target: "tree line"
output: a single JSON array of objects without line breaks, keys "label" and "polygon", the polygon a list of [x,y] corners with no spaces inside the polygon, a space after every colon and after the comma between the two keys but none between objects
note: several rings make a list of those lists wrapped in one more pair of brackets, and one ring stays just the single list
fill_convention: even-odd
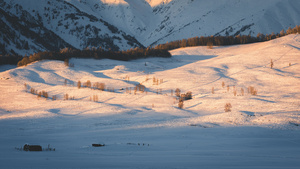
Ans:
[{"label": "tree line", "polygon": [[265,34],[258,33],[256,37],[254,36],[247,35],[227,36],[210,36],[206,37],[200,36],[202,37],[196,37],[168,42],[164,44],[160,44],[153,47],[155,49],[161,49],[170,50],[184,47],[203,46],[211,46],[209,45],[218,46],[224,46],[231,45],[246,44],[260,42],[267,41],[281,37],[286,35],[300,33],[300,26],[297,25],[297,26],[293,28],[289,27],[286,31],[281,29],[280,33],[275,34],[275,33],[268,34],[264,35]]},{"label": "tree line", "polygon": [[104,50],[101,48],[87,48],[83,50],[74,49],[70,48],[64,48],[57,52],[53,51],[47,51],[35,53],[32,55],[28,56],[24,56],[21,60],[17,62],[17,66],[23,66],[33,62],[36,61],[47,59],[48,60],[61,60],[63,61],[72,58],[84,58],[105,59],[109,59],[127,61],[135,59],[138,59],[150,57],[171,57],[171,55],[168,51],[168,50],[161,49],[147,48],[137,48],[131,49],[124,51],[108,51]]},{"label": "tree line", "polygon": [[65,48],[58,51],[46,51],[35,53],[29,56],[13,55],[0,55],[0,65],[9,64],[16,64],[20,66],[26,65],[33,62],[45,59],[52,60],[64,60],[72,58],[80,58],[109,59],[119,60],[126,61],[137,59],[152,57],[171,57],[171,54],[167,51],[174,49],[183,47],[202,46],[214,45],[215,46],[224,46],[229,45],[244,44],[267,41],[284,36],[289,34],[293,34],[300,33],[300,26],[297,26],[293,28],[288,27],[287,31],[283,30],[276,34],[275,33],[269,34],[263,35],[265,34],[258,33],[256,37],[248,35],[226,36],[220,36],[196,37],[169,42],[151,47],[145,48],[136,48],[123,51],[119,51],[105,50],[101,48],[87,48],[82,50],[70,48]]}]

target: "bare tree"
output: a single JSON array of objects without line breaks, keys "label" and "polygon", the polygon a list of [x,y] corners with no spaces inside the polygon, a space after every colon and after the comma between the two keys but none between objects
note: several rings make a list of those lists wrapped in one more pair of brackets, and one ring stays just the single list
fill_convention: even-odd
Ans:
[{"label": "bare tree", "polygon": [[272,60],[272,58],[270,64],[271,69],[273,69],[274,64]]},{"label": "bare tree", "polygon": [[67,79],[65,79],[64,82],[64,86],[67,86]]},{"label": "bare tree", "polygon": [[81,87],[81,81],[78,81],[77,86],[79,90]]},{"label": "bare tree", "polygon": [[69,66],[69,59],[65,59],[64,61],[64,65],[67,66]]},{"label": "bare tree", "polygon": [[179,99],[178,106],[178,108],[182,109],[184,105],[183,101],[184,103],[184,100],[183,99]]},{"label": "bare tree", "polygon": [[69,100],[69,95],[67,94],[64,95],[64,100]]},{"label": "bare tree", "polygon": [[175,95],[178,97],[180,97],[181,90],[178,88],[175,90]]},{"label": "bare tree", "polygon": [[250,86],[248,88],[248,93],[250,93],[252,95],[257,95],[257,91],[254,87]]},{"label": "bare tree", "polygon": [[224,80],[222,83],[222,86],[224,89],[225,85]]},{"label": "bare tree", "polygon": [[232,105],[230,104],[232,103],[226,103],[224,107],[224,111],[227,112],[231,112]]}]

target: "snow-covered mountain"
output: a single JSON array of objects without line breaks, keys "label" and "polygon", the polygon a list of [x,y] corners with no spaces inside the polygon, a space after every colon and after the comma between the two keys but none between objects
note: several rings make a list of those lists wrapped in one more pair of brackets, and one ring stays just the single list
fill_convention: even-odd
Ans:
[{"label": "snow-covered mountain", "polygon": [[[30,0],[26,1],[8,0],[5,2],[1,1],[0,5],[1,15],[1,21],[5,27],[1,29],[0,45],[5,51],[1,53],[13,53],[11,50],[17,53],[23,54],[46,50],[58,50],[65,47],[72,47],[82,49],[88,47],[101,47],[105,49],[110,49],[115,50],[126,49],[134,47],[141,47],[142,45],[133,37],[104,20],[96,14],[88,11],[85,7],[83,2],[79,3],[57,0]],[[49,47],[49,43],[54,45]],[[43,42],[38,41],[43,39]]]},{"label": "snow-covered mountain", "polygon": [[[170,41],[199,36],[249,34],[254,36],[258,33],[269,34],[273,32],[278,33],[283,29],[286,29],[300,24],[300,8],[300,1],[296,0],[212,0],[209,1],[205,0],[28,0],[24,1],[16,0],[2,0],[0,3],[1,26],[0,47],[2,54],[7,53],[12,53],[11,49],[20,54],[30,53],[41,50],[52,50],[70,46],[82,49],[88,47],[101,47],[105,49],[120,50],[163,43]],[[38,40],[36,39],[42,39],[45,43]]]}]

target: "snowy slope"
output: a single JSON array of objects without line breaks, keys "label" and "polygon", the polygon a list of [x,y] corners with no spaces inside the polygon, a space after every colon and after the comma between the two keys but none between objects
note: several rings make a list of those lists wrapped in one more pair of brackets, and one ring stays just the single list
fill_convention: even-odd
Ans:
[{"label": "snowy slope", "polygon": [[[198,36],[225,35],[236,35],[240,34],[256,36],[259,33],[267,34],[278,33],[283,29],[287,30],[290,27],[294,27],[299,24],[300,10],[296,7],[300,5],[300,1],[296,0],[228,0],[214,0],[210,1],[202,0],[141,0],[137,1],[133,0],[66,0],[62,1],[36,0],[23,1],[13,0],[5,0],[1,5],[1,9],[6,13],[20,19],[34,18],[40,24],[39,26],[52,32],[67,43],[76,48],[97,47],[101,47],[107,49],[122,50],[136,47],[154,45],[171,41]],[[33,40],[29,38],[22,38],[27,35],[21,32],[24,36],[20,36],[21,42],[17,40],[11,40],[9,45],[2,36],[0,47],[1,50],[11,54],[10,49],[16,49],[16,52],[22,54],[27,51],[29,52],[45,49],[42,44],[40,48],[35,45],[31,44]],[[29,49],[23,49],[26,41],[29,43]],[[36,33],[42,30],[34,27]],[[2,16],[2,22],[7,22]],[[2,34],[7,34],[3,29]],[[14,35],[18,37],[18,31]],[[25,18],[21,15],[26,13]]]},{"label": "snowy slope", "polygon": [[[10,113],[4,111],[0,118],[4,119],[17,117],[54,116],[50,109],[64,110],[66,114],[98,114],[98,108],[105,107],[101,112],[111,112],[120,113],[134,110],[140,112],[156,112],[164,114],[172,114],[181,118],[190,117],[181,124],[197,123],[201,124],[212,123],[219,125],[257,125],[282,127],[291,123],[299,124],[299,72],[298,60],[300,35],[290,35],[289,36],[268,42],[237,46],[225,47],[217,47],[212,50],[201,47],[179,49],[171,51],[173,58],[154,58],[137,60],[130,62],[107,60],[100,60],[72,59],[71,62],[75,64],[75,68],[68,68],[60,61],[43,61],[31,64],[25,67],[19,67],[1,73],[1,82],[3,93],[0,105],[3,110],[9,110]],[[175,91],[176,87],[180,89],[183,94],[189,91],[193,92],[193,99],[185,102],[184,111],[177,108],[177,101],[171,94],[171,90]],[[114,92],[92,90],[87,88],[76,89],[77,81],[86,82],[88,79],[93,83],[98,82],[105,83],[106,87],[114,90]],[[37,96],[30,93],[30,88],[40,91],[48,91],[50,96],[56,95],[59,101],[53,101],[42,99],[36,99]],[[139,83],[145,85],[147,93],[138,92],[134,95],[133,88]],[[232,113],[224,113],[224,106],[228,101],[233,107]],[[250,85],[258,90],[258,96],[253,96],[247,92]],[[49,105],[41,110],[43,114],[36,113],[36,106],[42,103]],[[77,99],[70,101],[63,101],[63,96],[67,93]],[[90,102],[90,96],[99,95],[99,103]],[[163,79],[163,84],[153,85],[153,77],[157,79]],[[11,92],[15,93],[13,98],[3,99]],[[274,63],[274,68],[270,69],[271,58]],[[132,88],[131,94],[126,92],[126,88]],[[75,104],[79,107],[70,107],[70,103]],[[24,83],[28,84],[27,89],[23,87]],[[16,103],[23,106],[16,106],[10,103]],[[210,93],[213,86],[215,94]],[[237,90],[237,97],[232,93]],[[243,97],[240,89],[245,91]],[[64,85],[66,79],[68,85]],[[226,84],[222,88],[222,82]],[[227,118],[235,120],[223,120]],[[269,120],[259,121],[266,118]],[[27,97],[32,99],[23,99]]]},{"label": "snowy slope", "polygon": [[[257,169],[268,168],[295,168],[299,167],[300,94],[300,65],[299,61],[300,47],[300,35],[290,35],[269,42],[215,48],[196,47],[171,50],[172,58],[152,58],[136,60],[128,62],[111,60],[71,59],[76,67],[66,67],[62,61],[40,61],[27,66],[9,69],[5,66],[1,66],[0,81],[0,130],[1,166],[6,168],[195,168],[202,166],[206,168],[252,168]],[[77,80],[105,83],[106,87],[114,88],[114,92],[94,90],[87,88],[77,88]],[[184,109],[177,108],[178,100],[170,93],[179,87],[183,93],[190,91],[194,94],[192,99],[184,102]],[[49,144],[57,150],[38,153],[21,151],[17,149],[27,143],[41,145],[46,148]],[[30,88],[40,91],[47,91],[50,97],[56,95],[58,100],[40,98],[30,93]],[[131,88],[140,83],[146,87],[145,92],[126,92],[126,88]],[[257,95],[250,95],[247,91],[247,86],[254,86],[258,91]],[[232,112],[224,112],[225,103],[232,103]],[[74,100],[63,100],[65,93],[75,97]],[[163,79],[163,83],[153,85],[153,78]],[[107,144],[101,148],[92,147],[93,143]],[[271,58],[275,64],[272,70],[269,65]],[[90,101],[95,95],[99,96],[97,102]],[[237,96],[233,96],[234,87],[237,91]],[[241,88],[246,91],[242,97]],[[213,86],[215,93],[210,93]],[[222,81],[226,86],[222,88]]]}]

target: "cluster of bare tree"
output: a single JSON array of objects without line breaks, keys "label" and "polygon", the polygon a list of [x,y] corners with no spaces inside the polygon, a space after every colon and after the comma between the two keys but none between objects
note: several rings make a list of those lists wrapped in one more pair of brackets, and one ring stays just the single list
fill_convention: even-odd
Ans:
[{"label": "cluster of bare tree", "polygon": [[[192,98],[192,93],[193,92],[189,91],[186,93],[184,93],[182,94],[180,89],[178,87],[175,91],[175,96],[178,97],[179,103],[178,101],[178,106],[181,110],[182,109],[184,105],[184,101],[187,100],[193,99]],[[173,95],[173,90],[171,90],[171,95]]]}]

